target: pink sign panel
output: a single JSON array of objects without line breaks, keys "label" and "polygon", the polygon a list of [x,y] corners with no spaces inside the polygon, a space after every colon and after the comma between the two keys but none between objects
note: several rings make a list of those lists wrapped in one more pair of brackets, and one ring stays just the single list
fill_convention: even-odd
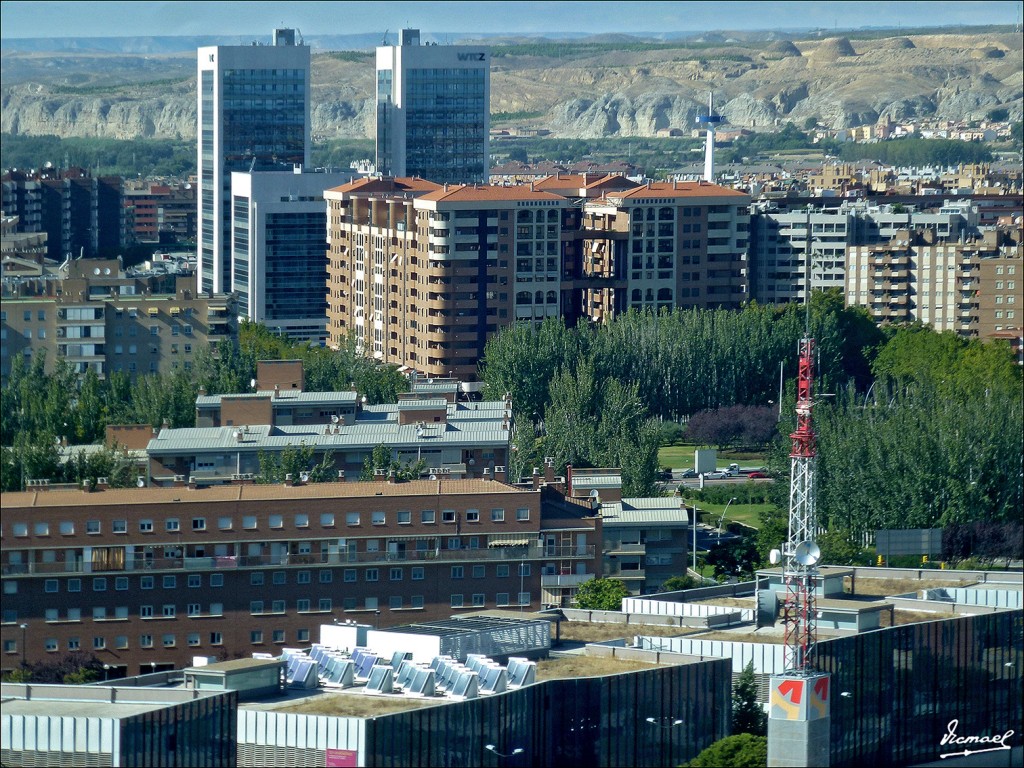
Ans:
[{"label": "pink sign panel", "polygon": [[337,749],[328,748],[326,751],[326,762],[325,764],[327,768],[355,768],[358,766],[357,751],[353,750]]}]

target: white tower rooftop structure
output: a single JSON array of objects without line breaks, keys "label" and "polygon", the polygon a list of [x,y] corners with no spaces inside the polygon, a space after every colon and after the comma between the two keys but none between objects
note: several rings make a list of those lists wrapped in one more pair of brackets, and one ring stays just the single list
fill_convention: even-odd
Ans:
[{"label": "white tower rooftop structure", "polygon": [[717,124],[723,122],[723,118],[713,113],[713,91],[709,95],[708,115],[704,116],[698,116],[697,121],[698,125],[707,125],[705,153],[705,161],[703,179],[708,182],[714,182],[714,159],[713,159],[715,140],[715,128]]}]

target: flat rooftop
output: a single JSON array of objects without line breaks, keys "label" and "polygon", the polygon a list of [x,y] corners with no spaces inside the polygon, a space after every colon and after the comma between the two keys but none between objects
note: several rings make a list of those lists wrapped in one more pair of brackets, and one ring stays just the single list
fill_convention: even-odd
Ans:
[{"label": "flat rooftop", "polygon": [[2,706],[4,715],[90,718],[123,719],[163,709],[177,702],[124,702],[36,699],[29,700],[3,697]]}]

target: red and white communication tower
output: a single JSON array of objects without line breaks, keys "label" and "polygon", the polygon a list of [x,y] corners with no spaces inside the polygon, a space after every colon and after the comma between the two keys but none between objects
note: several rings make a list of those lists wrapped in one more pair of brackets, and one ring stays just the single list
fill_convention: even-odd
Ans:
[{"label": "red and white communication tower", "polygon": [[785,637],[785,668],[787,673],[810,673],[816,637],[816,618],[815,580],[818,574],[817,564],[820,558],[820,549],[814,540],[817,530],[815,507],[816,497],[816,440],[812,419],[815,343],[808,333],[799,343],[799,366],[796,397],[797,426],[792,434],[790,495],[788,537],[783,546],[785,596],[782,608]]}]

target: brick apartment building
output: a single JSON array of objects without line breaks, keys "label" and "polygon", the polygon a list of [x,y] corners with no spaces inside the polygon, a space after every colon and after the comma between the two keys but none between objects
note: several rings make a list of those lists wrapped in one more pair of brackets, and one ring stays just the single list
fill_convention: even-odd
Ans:
[{"label": "brick apartment building", "polygon": [[590,502],[568,499],[539,479],[522,489],[493,480],[480,480],[258,485],[242,482],[213,487],[70,490],[36,488],[2,497],[2,667],[7,670],[80,650],[94,653],[120,675],[189,665],[193,656],[242,657],[258,651],[279,654],[282,647],[305,646],[318,638],[318,625],[348,619],[383,627],[491,608],[539,609],[542,587],[546,603],[561,604],[581,582],[594,577],[602,528]]},{"label": "brick apartment building", "polygon": [[746,295],[745,261],[749,195],[702,183],[649,184],[641,187],[622,177],[558,176],[535,184],[518,186],[441,186],[416,178],[366,178],[324,192],[328,205],[328,344],[338,347],[353,329],[366,352],[378,359],[433,376],[452,376],[472,383],[487,340],[495,331],[516,321],[540,322],[546,317],[562,317],[571,325],[583,318],[600,321],[631,308],[690,307],[739,307]]}]

